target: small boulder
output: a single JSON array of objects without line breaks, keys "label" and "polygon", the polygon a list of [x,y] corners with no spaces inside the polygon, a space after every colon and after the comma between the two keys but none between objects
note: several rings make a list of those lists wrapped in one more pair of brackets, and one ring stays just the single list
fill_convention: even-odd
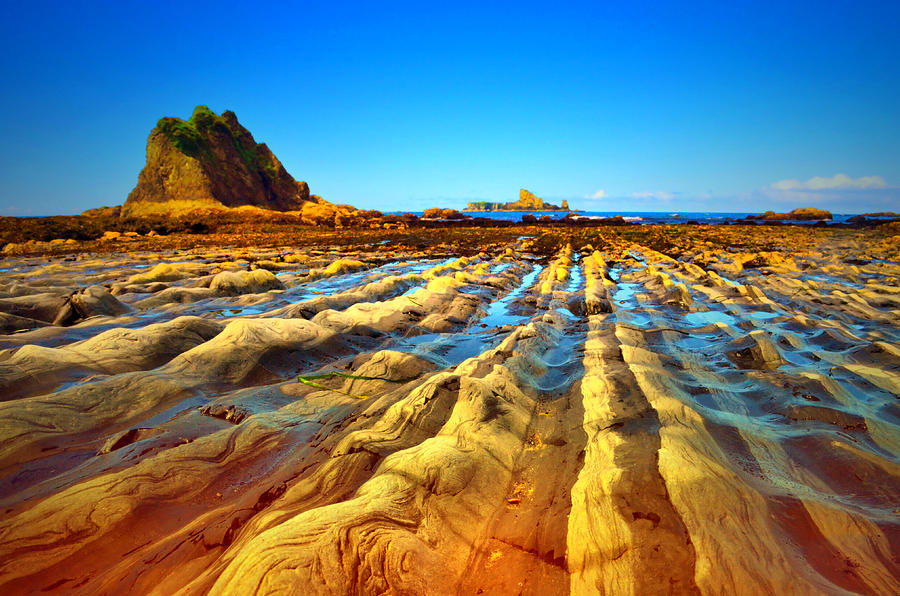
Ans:
[{"label": "small boulder", "polygon": [[128,283],[135,284],[142,284],[156,282],[175,281],[191,277],[191,273],[187,271],[183,268],[169,263],[159,263],[148,271],[133,275],[128,279]]},{"label": "small boulder", "polygon": [[694,302],[689,292],[683,283],[679,283],[665,294],[662,300],[662,303],[667,305],[674,306],[685,309]]},{"label": "small boulder", "polygon": [[423,213],[423,218],[428,219],[459,220],[465,219],[468,217],[455,209],[435,208],[428,208]]},{"label": "small boulder", "polygon": [[740,368],[768,370],[774,369],[786,363],[777,348],[766,333],[762,330],[755,330],[745,337],[730,342],[726,351],[726,356]]},{"label": "small boulder", "polygon": [[249,411],[233,404],[228,405],[220,404],[211,404],[200,409],[201,414],[207,416],[220,419],[235,425],[239,424],[251,415]]},{"label": "small boulder", "polygon": [[234,295],[250,293],[258,293],[284,289],[283,283],[271,272],[265,269],[256,269],[251,271],[225,271],[214,276],[210,284],[210,288],[220,295]]},{"label": "small boulder", "polygon": [[132,308],[121,302],[103,286],[90,286],[78,292],[72,294],[62,306],[52,324],[62,326],[68,326],[93,316],[116,316],[131,312]]}]

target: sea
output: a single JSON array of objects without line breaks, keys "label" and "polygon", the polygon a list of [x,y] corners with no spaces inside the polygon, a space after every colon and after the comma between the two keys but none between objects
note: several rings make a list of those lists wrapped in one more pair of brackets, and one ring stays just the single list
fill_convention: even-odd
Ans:
[{"label": "sea", "polygon": [[[620,216],[626,221],[643,224],[673,224],[693,222],[704,224],[721,224],[726,223],[730,220],[740,220],[746,218],[750,213],[738,212],[619,212],[584,211],[586,212],[573,212],[575,216],[597,219]],[[538,218],[544,215],[548,215],[555,219],[561,219],[567,213],[556,211],[552,212],[532,211],[530,212],[462,212],[466,215],[506,221],[521,221],[522,215],[528,213]],[[857,214],[833,214],[833,219],[828,223],[843,223]],[[816,221],[803,221],[781,220],[785,223],[808,225],[816,224]],[[420,211],[411,213],[421,217],[424,213]],[[388,213],[402,214],[401,210]]]}]

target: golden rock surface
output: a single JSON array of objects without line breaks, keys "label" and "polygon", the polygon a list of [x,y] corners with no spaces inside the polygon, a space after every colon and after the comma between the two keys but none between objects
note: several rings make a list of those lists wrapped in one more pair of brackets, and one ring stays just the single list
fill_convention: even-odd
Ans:
[{"label": "golden rock surface", "polygon": [[[752,243],[726,228],[691,232],[587,230],[544,257],[545,237],[520,238],[462,256],[403,249],[223,248],[89,255],[48,264],[44,258],[6,257],[0,264],[0,507],[0,587],[3,593],[291,594],[897,594],[900,582],[900,236],[818,231],[789,246],[779,235],[795,232],[758,229]],[[80,295],[77,318],[57,318]]]}]

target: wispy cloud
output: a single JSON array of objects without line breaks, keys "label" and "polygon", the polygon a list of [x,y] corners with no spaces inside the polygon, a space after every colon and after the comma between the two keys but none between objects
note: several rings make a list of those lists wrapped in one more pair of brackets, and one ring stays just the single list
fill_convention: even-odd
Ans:
[{"label": "wispy cloud", "polygon": [[784,180],[773,183],[771,187],[776,190],[786,191],[793,190],[814,190],[847,189],[882,189],[887,187],[885,180],[880,176],[865,176],[853,179],[845,174],[839,173],[832,177],[824,177],[816,176],[804,182],[794,179]]},{"label": "wispy cloud", "polygon": [[861,213],[869,211],[893,210],[900,198],[900,187],[889,185],[882,176],[875,175],[852,178],[845,174],[837,174],[831,177],[814,177],[804,181],[794,179],[779,181],[747,193],[740,193],[736,199],[736,204],[743,204],[747,210],[755,210],[761,212],[766,209],[781,210],[810,206],[824,208],[836,213]]},{"label": "wispy cloud", "polygon": [[599,189],[591,195],[585,195],[584,198],[587,199],[598,200],[603,199],[607,197],[607,192],[603,189]]},{"label": "wispy cloud", "polygon": [[644,199],[648,199],[669,200],[675,197],[672,193],[663,191],[654,191],[652,192],[634,192],[630,194],[632,198]]}]

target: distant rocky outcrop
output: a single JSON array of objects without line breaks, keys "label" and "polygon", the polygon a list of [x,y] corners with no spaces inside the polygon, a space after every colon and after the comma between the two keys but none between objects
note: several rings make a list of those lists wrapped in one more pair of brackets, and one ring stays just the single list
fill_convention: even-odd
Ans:
[{"label": "distant rocky outcrop", "polygon": [[146,164],[139,176],[138,184],[130,194],[122,209],[123,216],[163,213],[199,208],[253,206],[280,211],[299,210],[310,200],[308,184],[294,180],[264,143],[257,143],[249,131],[240,124],[232,111],[224,111],[220,117],[205,106],[198,106],[188,121],[173,117],[162,117],[148,137]]},{"label": "distant rocky outcrop", "polygon": [[470,202],[464,211],[479,212],[502,211],[569,211],[569,207],[565,199],[560,206],[544,202],[541,198],[537,197],[525,189],[520,189],[520,197],[518,201],[505,203],[493,202]]},{"label": "distant rocky outcrop", "polygon": [[749,215],[746,219],[769,221],[789,220],[798,221],[809,221],[832,220],[832,215],[829,211],[813,208],[797,208],[788,213],[778,213],[771,211],[756,215]]},{"label": "distant rocky outcrop", "polygon": [[469,218],[458,211],[453,209],[439,208],[428,208],[423,213],[423,217],[426,219],[434,219],[457,220],[465,219]]}]

